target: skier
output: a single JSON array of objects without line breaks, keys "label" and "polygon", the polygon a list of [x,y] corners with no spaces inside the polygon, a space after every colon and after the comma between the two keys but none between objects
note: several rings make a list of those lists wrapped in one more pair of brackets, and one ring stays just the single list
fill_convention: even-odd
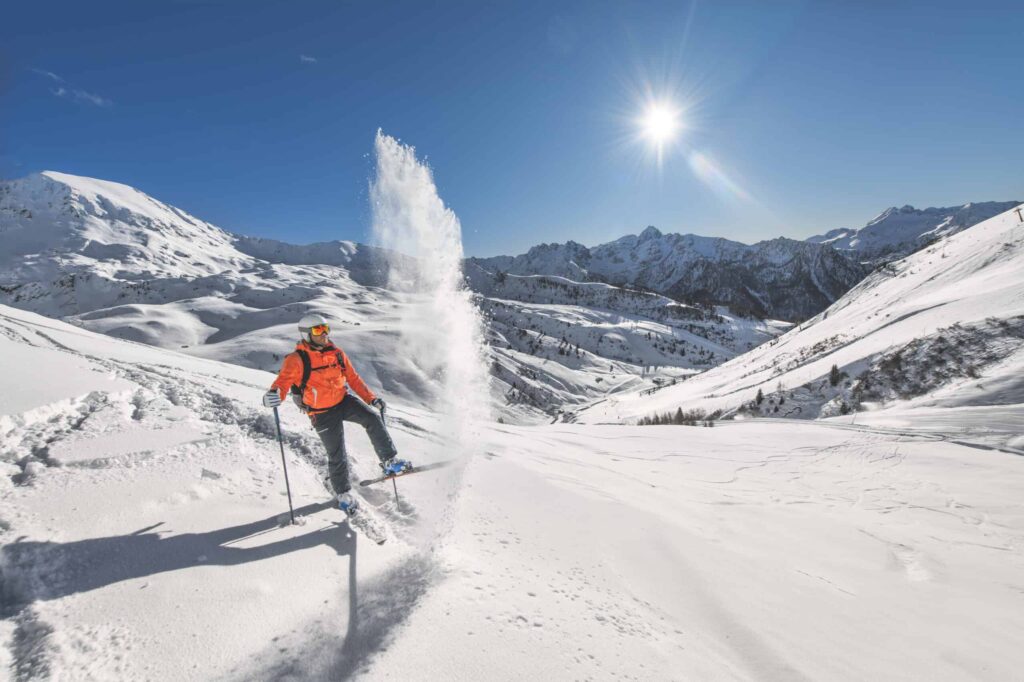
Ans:
[{"label": "skier", "polygon": [[[336,494],[340,509],[349,515],[356,511],[357,503],[350,491],[348,464],[345,448],[343,422],[348,421],[361,425],[367,432],[385,475],[396,474],[411,468],[411,462],[397,458],[397,450],[384,425],[385,402],[371,391],[358,374],[346,354],[329,340],[329,326],[323,315],[309,314],[301,318],[298,327],[301,337],[294,352],[285,357],[277,378],[263,398],[264,407],[279,407],[288,391],[301,410],[308,415],[327,451],[330,482]],[[362,401],[348,392],[349,385]],[[368,405],[379,409],[378,415]]]}]

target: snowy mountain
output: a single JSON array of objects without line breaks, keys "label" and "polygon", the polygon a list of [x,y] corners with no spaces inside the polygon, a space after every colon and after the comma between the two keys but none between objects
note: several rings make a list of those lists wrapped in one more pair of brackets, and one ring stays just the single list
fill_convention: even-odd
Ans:
[{"label": "snowy mountain", "polygon": [[984,428],[994,443],[1024,450],[1019,427],[1024,419],[1024,224],[1013,209],[876,270],[827,310],[774,340],[677,386],[646,396],[635,393],[614,397],[577,415],[584,421],[632,420],[656,413],[697,410],[737,416],[768,416],[806,419],[854,413],[857,423],[897,423],[905,427],[908,419],[891,417],[898,412],[923,415],[911,420],[922,425],[939,413],[960,421],[969,429],[978,406],[999,406],[1005,415],[991,423],[992,412]]},{"label": "snowy mountain", "polygon": [[[323,488],[323,452],[308,421],[289,404],[281,410],[285,457],[299,525],[287,525],[288,503],[273,417],[258,402],[271,374],[111,338],[28,312],[0,306],[0,351],[4,380],[0,402],[0,668],[12,679],[248,680],[261,679],[826,679],[830,680],[1013,679],[1024,666],[1018,634],[1024,630],[1024,504],[1024,459],[976,441],[953,419],[937,426],[941,438],[822,422],[738,421],[708,429],[563,424],[522,427],[483,423],[466,449],[451,449],[443,416],[397,400],[391,429],[400,450],[422,463],[455,457],[459,465],[400,479],[401,506],[388,488],[356,488],[364,508],[387,524],[389,540],[379,547],[352,531]],[[366,437],[355,428],[347,437],[357,478],[376,467]]]},{"label": "snowy mountain", "polygon": [[[381,251],[344,243],[307,247],[236,237],[122,185],[49,173],[0,187],[0,293],[0,309],[0,668],[13,679],[731,679],[1012,679],[1024,665],[1018,633],[1024,630],[1023,384],[1024,228],[1011,213],[994,218],[874,273],[826,311],[779,337],[791,325],[739,317],[722,307],[688,304],[657,293],[559,277],[467,269],[488,322],[493,395],[519,421],[563,405],[578,422],[513,426],[482,419],[463,432],[460,414],[431,409],[437,379],[397,344],[395,327],[409,328],[417,296],[379,288]],[[324,451],[308,420],[288,403],[281,410],[281,444],[273,417],[259,402],[302,311],[326,310],[363,376],[389,397],[389,427],[400,452],[420,464],[454,459],[453,465],[396,480],[401,503],[387,487],[355,487],[361,506],[387,528],[388,543],[377,547],[350,527],[324,488]],[[623,425],[656,409],[706,408],[748,417],[799,404],[801,418],[826,415],[857,402],[874,410],[829,420],[735,419],[704,428]],[[348,429],[348,451],[356,479],[378,471],[362,430]],[[283,462],[299,523],[290,525]]]},{"label": "snowy mountain", "polygon": [[328,313],[335,325],[333,335],[352,356],[364,359],[357,367],[368,381],[400,396],[430,401],[433,382],[414,360],[399,356],[394,335],[386,333],[396,307],[408,302],[382,288],[381,261],[392,256],[379,249],[347,242],[297,246],[234,235],[123,184],[49,172],[0,185],[0,302],[66,320],[80,326],[113,336],[261,369],[276,369],[296,339],[295,321],[310,310]]},{"label": "snowy mountain", "polygon": [[[555,275],[578,281],[597,281],[643,288],[683,301],[726,306],[738,314],[756,317],[799,321],[820,312],[866,275],[867,270],[825,245],[780,238],[748,245],[726,239],[663,233],[649,226],[639,235],[630,235],[609,243],[589,248],[574,242],[540,245],[519,256],[470,259],[473,264],[495,276],[506,273],[521,275]],[[483,287],[479,279],[473,284]]]},{"label": "snowy mountain", "polygon": [[[385,289],[387,264],[401,255],[345,241],[299,246],[231,234],[125,185],[49,172],[0,185],[0,301],[113,336],[263,370],[275,370],[295,339],[294,320],[313,309],[328,314],[334,323],[333,337],[355,358],[360,373],[389,396],[430,406],[439,395],[430,369],[404,351],[395,335],[396,322],[419,298]],[[467,260],[466,275],[488,324],[492,399],[504,420],[519,423],[565,418],[599,400],[612,405],[622,392],[667,395],[682,381],[695,386],[694,377],[780,336],[790,324],[741,316],[722,306],[691,304],[651,291],[553,275],[566,266],[578,279],[593,279],[594,264],[608,279],[638,277],[649,284],[689,286],[706,276],[700,299],[732,296],[712,278],[728,271],[760,279],[767,308],[789,290],[791,298],[775,307],[823,305],[847,285],[827,272],[850,264],[824,247],[777,239],[750,247],[723,240],[663,235],[653,229],[591,250],[576,244],[537,247],[519,259]],[[817,417],[823,404],[839,396],[831,389],[806,398],[803,414]],[[870,404],[883,389],[881,381],[874,389],[858,389],[857,398]],[[789,269],[811,279],[811,297]],[[509,274],[515,268],[542,270],[546,275]],[[868,281],[891,278],[892,268],[876,272]],[[987,327],[976,332],[1006,338],[1001,330]],[[769,396],[767,404],[774,410],[779,397]],[[890,386],[884,394],[889,398],[900,390]],[[669,257],[677,251],[685,268]]]},{"label": "snowy mountain", "polygon": [[[297,246],[271,240],[234,235],[123,184],[48,171],[0,185],[0,281],[4,286],[3,292],[11,302],[47,314],[71,314],[87,312],[122,300],[164,302],[180,298],[188,283],[207,277],[227,277],[234,273],[249,275],[249,279],[271,279],[273,266],[332,266],[344,269],[352,281],[367,286],[380,286],[383,257],[380,250],[344,241]],[[60,291],[46,291],[48,283]]]},{"label": "snowy mountain", "polygon": [[891,207],[858,229],[841,228],[808,238],[808,243],[827,244],[859,261],[875,264],[904,257],[923,247],[944,237],[950,236],[981,222],[1016,207],[1021,202],[983,202],[966,204],[958,207],[917,209],[908,205],[901,208]]},{"label": "snowy mountain", "polygon": [[488,282],[488,295],[477,302],[487,319],[492,358],[491,375],[502,392],[494,398],[514,413],[517,404],[543,410],[547,414],[570,413],[575,408],[630,388],[652,392],[686,379],[772,339],[792,326],[786,322],[740,318],[724,308],[701,308],[685,305],[661,295],[598,283],[581,283],[559,277],[502,275],[500,282]]},{"label": "snowy mountain", "polygon": [[[358,361],[359,372],[390,395],[430,403],[437,392],[429,370],[403,351],[395,332],[395,321],[419,298],[386,289],[388,266],[405,258],[399,254],[345,241],[300,246],[231,234],[123,184],[48,172],[0,186],[0,302],[65,320],[108,335],[264,370],[275,370],[295,337],[294,321],[311,310],[327,313],[334,323],[333,337]],[[715,365],[781,333],[788,324],[738,318],[727,310],[697,309],[656,295],[604,285],[560,284],[565,295],[552,296],[550,283],[542,283],[546,293],[529,293],[540,283],[486,285],[492,277],[476,268],[469,268],[492,298],[478,298],[478,305],[491,313],[493,397],[506,421],[549,420],[566,408],[600,398],[625,385],[655,388]],[[575,320],[570,335],[576,344],[572,358],[564,353],[567,320]]]}]

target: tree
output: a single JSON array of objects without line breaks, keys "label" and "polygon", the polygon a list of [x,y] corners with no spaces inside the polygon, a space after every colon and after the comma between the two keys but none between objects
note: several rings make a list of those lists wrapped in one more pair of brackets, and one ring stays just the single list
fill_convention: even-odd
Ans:
[{"label": "tree", "polygon": [[759,387],[755,400],[757,405],[761,405],[764,399],[764,396],[762,391]]},{"label": "tree", "polygon": [[829,378],[830,385],[834,387],[840,382],[841,378],[841,374],[836,364],[833,364],[830,371]]}]

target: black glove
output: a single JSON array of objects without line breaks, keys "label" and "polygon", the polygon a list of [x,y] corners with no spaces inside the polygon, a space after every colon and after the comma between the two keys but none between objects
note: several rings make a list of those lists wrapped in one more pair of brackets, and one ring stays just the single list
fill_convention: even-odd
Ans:
[{"label": "black glove", "polygon": [[263,406],[270,408],[277,408],[282,402],[279,394],[276,389],[270,389],[263,397]]},{"label": "black glove", "polygon": [[375,398],[371,403],[372,406],[377,408],[380,412],[382,420],[384,419],[386,411],[386,405],[385,401],[380,398]]}]

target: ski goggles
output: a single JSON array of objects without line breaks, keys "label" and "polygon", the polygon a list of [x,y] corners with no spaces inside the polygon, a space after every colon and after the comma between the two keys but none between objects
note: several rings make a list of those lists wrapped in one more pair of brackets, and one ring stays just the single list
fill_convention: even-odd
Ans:
[{"label": "ski goggles", "polygon": [[310,328],[311,335],[317,336],[329,333],[330,329],[329,325],[325,324],[320,324]]}]

